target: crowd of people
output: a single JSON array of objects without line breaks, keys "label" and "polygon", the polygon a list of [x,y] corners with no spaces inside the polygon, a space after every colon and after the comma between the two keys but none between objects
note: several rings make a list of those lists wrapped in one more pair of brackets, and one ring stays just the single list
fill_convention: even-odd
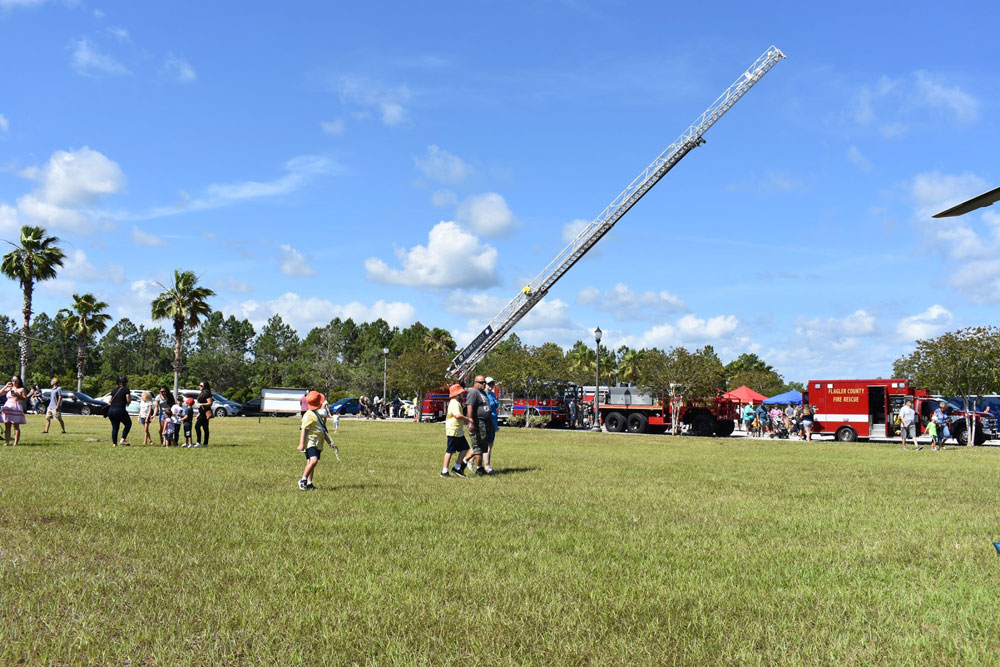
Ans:
[{"label": "crowd of people", "polygon": [[810,442],[812,438],[812,431],[814,423],[814,414],[811,406],[787,404],[783,409],[780,405],[773,405],[769,408],[762,403],[756,404],[749,402],[742,409],[742,420],[745,431],[749,437],[788,438],[794,436]]},{"label": "crowd of people", "polygon": [[[206,381],[199,384],[199,396],[186,398],[179,394],[175,396],[166,386],[161,386],[155,399],[149,391],[142,393],[138,417],[144,432],[143,445],[153,444],[150,428],[154,422],[158,424],[157,432],[161,446],[204,447],[209,444],[210,434],[209,423],[213,415],[211,385]],[[0,399],[3,403],[0,419],[4,425],[4,445],[18,446],[21,436],[21,425],[26,424],[25,414],[30,409],[40,414],[44,403],[42,393],[37,385],[27,392],[20,376],[14,375],[0,390]],[[111,393],[105,415],[111,426],[111,442],[113,446],[131,446],[128,437],[134,422],[127,410],[132,401],[127,376],[119,376]],[[58,378],[53,377],[51,383],[43,433],[48,435],[52,421],[58,421],[63,435],[67,432],[61,409],[63,397]],[[182,431],[184,436],[184,444],[179,444]],[[192,443],[192,426],[196,437]],[[13,444],[10,438],[13,431]]]}]

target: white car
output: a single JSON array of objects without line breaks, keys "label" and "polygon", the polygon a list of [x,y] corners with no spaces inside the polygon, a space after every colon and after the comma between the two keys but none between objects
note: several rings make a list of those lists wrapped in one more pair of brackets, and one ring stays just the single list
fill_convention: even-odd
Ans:
[{"label": "white car", "polygon": [[[130,390],[131,402],[126,407],[127,414],[134,416],[138,416],[140,407],[140,403],[143,390]],[[104,402],[109,403],[114,392],[112,391],[96,399]],[[155,396],[155,392],[151,392],[154,396]]]},{"label": "white car", "polygon": [[[215,417],[238,416],[242,413],[242,404],[231,401],[217,393],[212,392],[213,402],[213,411]],[[179,392],[185,399],[189,397],[197,400],[201,390],[195,389],[180,389]]]}]

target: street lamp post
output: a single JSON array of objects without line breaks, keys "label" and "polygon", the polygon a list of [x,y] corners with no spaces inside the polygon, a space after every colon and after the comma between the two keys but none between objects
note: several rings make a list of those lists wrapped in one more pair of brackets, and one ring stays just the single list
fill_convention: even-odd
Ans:
[{"label": "street lamp post", "polygon": [[387,377],[387,356],[389,352],[389,347],[383,347],[384,361],[383,384],[383,389],[382,400],[384,406],[387,399],[386,393]]},{"label": "street lamp post", "polygon": [[600,343],[602,335],[602,330],[598,327],[595,331],[596,351],[596,379],[594,399],[594,410],[592,430],[597,432],[601,431],[599,412],[600,373]]}]

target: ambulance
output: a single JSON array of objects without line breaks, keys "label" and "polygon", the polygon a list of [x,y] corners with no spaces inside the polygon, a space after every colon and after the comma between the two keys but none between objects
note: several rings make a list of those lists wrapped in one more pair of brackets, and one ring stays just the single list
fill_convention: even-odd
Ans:
[{"label": "ambulance", "polygon": [[[942,398],[922,389],[915,389],[908,379],[880,379],[824,380],[809,380],[806,399],[815,412],[813,433],[833,435],[837,441],[851,442],[860,439],[897,437],[899,431],[894,419],[906,400],[910,399],[919,418],[917,426],[918,435],[923,435],[927,424]],[[974,443],[978,445],[997,437],[997,420],[990,412],[972,412],[974,428]],[[969,443],[964,410],[953,402],[949,402],[946,412],[950,422],[951,435],[961,446]]]}]

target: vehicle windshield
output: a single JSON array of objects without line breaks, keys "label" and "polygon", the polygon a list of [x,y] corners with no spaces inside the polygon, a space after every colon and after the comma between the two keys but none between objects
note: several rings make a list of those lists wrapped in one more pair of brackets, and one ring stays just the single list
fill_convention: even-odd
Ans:
[{"label": "vehicle windshield", "polygon": [[82,392],[74,392],[74,395],[79,399],[81,399],[87,401],[93,401],[96,399],[94,399],[88,395]]},{"label": "vehicle windshield", "polygon": [[213,393],[212,396],[214,400],[218,401],[229,402],[228,399],[226,399],[220,395],[216,393]]}]

